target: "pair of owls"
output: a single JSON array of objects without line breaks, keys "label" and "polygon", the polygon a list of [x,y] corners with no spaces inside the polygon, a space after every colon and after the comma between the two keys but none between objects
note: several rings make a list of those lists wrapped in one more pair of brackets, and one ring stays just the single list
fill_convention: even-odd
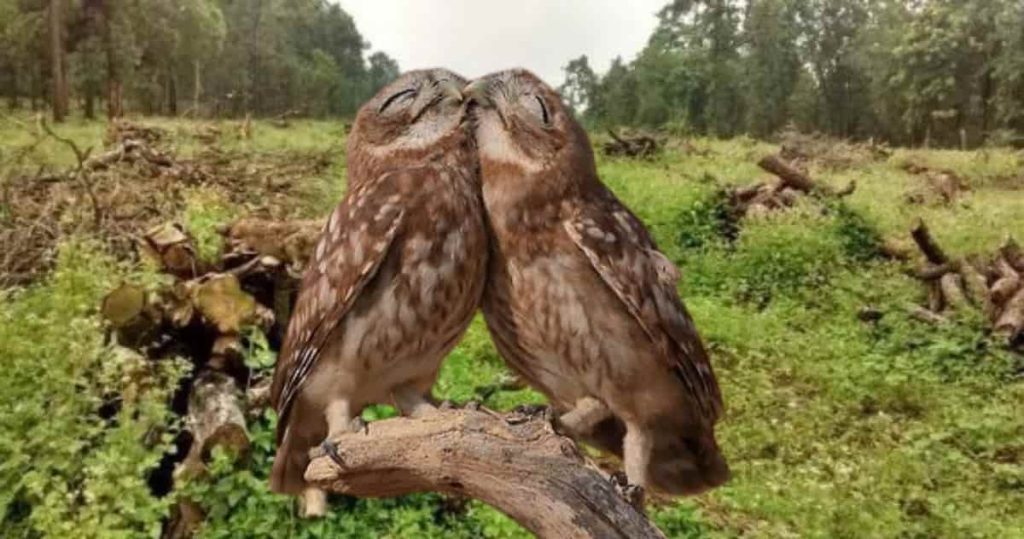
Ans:
[{"label": "pair of owls", "polygon": [[325,495],[302,480],[310,449],[322,444],[328,452],[338,452],[329,440],[349,429],[367,405],[392,401],[402,414],[415,417],[435,410],[429,395],[443,359],[456,344],[480,305],[496,346],[513,370],[548,397],[562,427],[571,435],[622,456],[629,483],[679,494],[696,493],[723,483],[730,473],[715,441],[714,427],[722,408],[721,395],[702,341],[677,293],[678,269],[659,252],[644,225],[599,181],[589,140],[555,91],[529,72],[513,69],[470,82],[444,69],[409,72],[382,90],[359,111],[348,141],[349,192],[331,215],[307,269],[274,375],[272,399],[279,416],[278,447],[271,478],[272,490],[304,497],[307,516],[325,512]]}]

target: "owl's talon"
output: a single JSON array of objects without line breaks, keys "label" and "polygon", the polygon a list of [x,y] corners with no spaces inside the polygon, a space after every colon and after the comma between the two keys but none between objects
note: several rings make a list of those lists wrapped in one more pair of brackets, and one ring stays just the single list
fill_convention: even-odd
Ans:
[{"label": "owl's talon", "polygon": [[481,406],[481,402],[476,400],[470,400],[465,403],[464,408],[467,410],[476,411],[480,410]]},{"label": "owl's talon", "polygon": [[369,431],[368,423],[361,416],[357,416],[351,420],[349,427],[351,432],[364,434],[369,434],[368,429]]},{"label": "owl's talon", "polygon": [[340,467],[345,467],[345,464],[339,452],[337,444],[329,440],[324,440],[320,445],[321,448],[328,457],[336,464]]},{"label": "owl's talon", "polygon": [[445,399],[438,404],[438,410],[451,410],[455,408],[455,404],[451,400]]}]

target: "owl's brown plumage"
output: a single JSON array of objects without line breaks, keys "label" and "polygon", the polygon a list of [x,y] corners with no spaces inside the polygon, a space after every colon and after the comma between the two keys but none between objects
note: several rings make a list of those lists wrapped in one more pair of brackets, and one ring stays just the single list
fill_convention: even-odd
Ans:
[{"label": "owl's brown plumage", "polygon": [[272,490],[321,499],[314,513],[322,512],[322,494],[308,488],[303,479],[310,449],[347,428],[368,404],[393,402],[406,415],[424,409],[442,360],[467,327],[481,297],[487,254],[476,154],[459,91],[466,82],[455,74],[440,69],[404,74],[361,108],[348,139],[348,193],[330,216],[305,274],[274,375],[271,398],[279,416],[278,447],[271,478]]},{"label": "owl's brown plumage", "polygon": [[475,115],[484,201],[492,234],[492,255],[482,309],[498,349],[514,369],[549,397],[571,431],[607,449],[622,452],[630,483],[657,486],[671,493],[696,493],[723,483],[730,473],[713,434],[722,406],[721,394],[701,339],[677,292],[678,270],[658,249],[642,223],[599,181],[587,136],[550,87],[528,72],[515,70],[484,77],[465,90],[479,105]]}]

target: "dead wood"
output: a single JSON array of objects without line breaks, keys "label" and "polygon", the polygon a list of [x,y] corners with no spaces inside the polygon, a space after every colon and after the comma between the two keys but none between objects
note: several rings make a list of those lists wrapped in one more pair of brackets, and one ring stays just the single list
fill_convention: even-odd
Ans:
[{"label": "dead wood", "polygon": [[612,140],[604,144],[603,150],[606,155],[613,156],[622,156],[636,158],[648,158],[656,154],[661,145],[658,140],[649,135],[643,134],[631,136],[616,133],[613,129],[609,129],[608,132]]},{"label": "dead wood", "polygon": [[1008,237],[1004,243],[1000,248],[1000,252],[1002,256],[1010,266],[1018,272],[1024,273],[1024,251],[1014,238]]},{"label": "dead wood", "polygon": [[997,333],[1004,334],[1008,339],[1011,346],[1024,344],[1024,310],[1024,288],[1020,288],[1006,303],[1000,316],[995,323],[994,328]]},{"label": "dead wood", "polygon": [[964,290],[962,280],[958,273],[950,272],[943,275],[939,280],[939,286],[946,304],[949,308],[958,309],[963,308],[969,305]]},{"label": "dead wood", "polygon": [[548,421],[501,415],[482,410],[445,410],[420,419],[398,418],[370,423],[364,432],[345,434],[336,440],[343,462],[342,467],[316,449],[305,477],[330,491],[361,497],[390,497],[429,491],[471,496],[495,507],[541,538],[627,538],[664,537],[645,516],[626,501],[616,484],[585,460],[571,440],[556,433]]},{"label": "dead wood", "polygon": [[250,444],[238,389],[233,379],[222,373],[207,370],[195,380],[189,400],[186,428],[192,435],[192,444],[188,455],[183,463],[183,467],[191,473],[200,471],[209,459],[213,448],[222,447],[242,457],[247,453]]},{"label": "dead wood", "polygon": [[785,186],[795,189],[807,194],[817,191],[820,187],[805,173],[785,162],[778,155],[770,155],[763,158],[757,163],[760,168],[775,175],[780,178]]},{"label": "dead wood", "polygon": [[930,309],[917,305],[909,305],[905,307],[911,318],[933,325],[939,325],[947,323],[948,319]]},{"label": "dead wood", "polygon": [[936,265],[942,265],[948,263],[950,260],[935,241],[923,220],[918,219],[911,231],[911,235],[918,246],[929,262]]}]

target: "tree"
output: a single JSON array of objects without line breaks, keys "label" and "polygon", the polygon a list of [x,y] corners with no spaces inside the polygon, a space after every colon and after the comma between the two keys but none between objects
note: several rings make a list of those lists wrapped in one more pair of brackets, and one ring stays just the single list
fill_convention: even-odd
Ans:
[{"label": "tree", "polygon": [[592,105],[598,84],[598,78],[590,66],[587,55],[583,55],[571,61],[563,68],[565,75],[565,80],[559,89],[566,102],[570,107],[578,112],[586,111]]},{"label": "tree", "polygon": [[66,55],[64,41],[64,0],[50,0],[48,6],[49,49],[51,70],[50,72],[52,88],[51,98],[53,118],[54,122],[62,122],[68,113],[69,97],[66,69]]}]

